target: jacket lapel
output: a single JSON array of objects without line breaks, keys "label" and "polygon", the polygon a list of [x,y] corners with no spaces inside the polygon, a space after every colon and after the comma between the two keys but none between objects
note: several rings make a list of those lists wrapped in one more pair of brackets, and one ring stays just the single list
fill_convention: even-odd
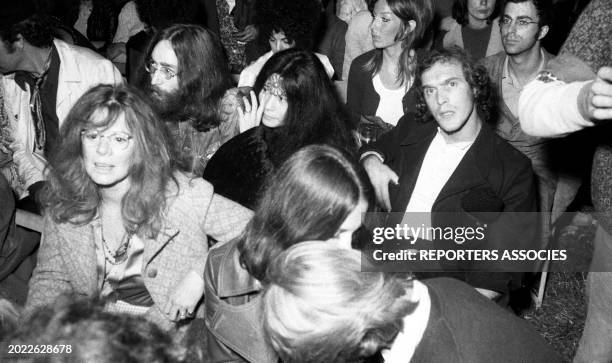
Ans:
[{"label": "jacket lapel", "polygon": [[56,111],[59,121],[60,127],[73,104],[72,100],[74,94],[79,94],[74,88],[79,86],[82,81],[81,76],[80,67],[78,63],[71,54],[72,49],[65,43],[55,38],[54,43],[60,59],[60,66],[58,78],[58,83],[56,101]]},{"label": "jacket lapel", "polygon": [[166,224],[160,231],[156,239],[149,238],[145,238],[144,245],[144,264],[143,268],[154,258],[165,245],[177,235],[179,234],[179,229],[174,226],[170,224]]}]

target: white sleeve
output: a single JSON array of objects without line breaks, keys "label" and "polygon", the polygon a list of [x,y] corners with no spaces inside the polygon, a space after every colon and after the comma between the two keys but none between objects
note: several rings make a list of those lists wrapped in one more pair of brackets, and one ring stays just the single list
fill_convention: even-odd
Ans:
[{"label": "white sleeve", "polygon": [[579,111],[578,104],[578,98],[581,88],[591,81],[565,83],[557,80],[544,81],[537,79],[528,84],[523,90],[520,95],[518,108],[520,124],[524,132],[530,135],[544,137],[561,137],[565,135],[594,125],[593,123],[583,117]]}]

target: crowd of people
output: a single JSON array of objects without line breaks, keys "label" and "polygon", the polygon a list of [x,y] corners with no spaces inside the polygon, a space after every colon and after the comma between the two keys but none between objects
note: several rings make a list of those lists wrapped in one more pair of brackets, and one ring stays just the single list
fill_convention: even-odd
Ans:
[{"label": "crowd of people", "polygon": [[[462,252],[550,249],[555,222],[574,199],[582,182],[582,159],[565,160],[560,152],[584,147],[572,135],[592,128],[586,142],[594,144],[591,191],[598,226],[587,289],[589,311],[574,362],[612,362],[612,150],[607,132],[612,112],[612,2],[592,0],[567,17],[580,15],[560,49],[546,49],[544,40],[555,30],[553,0],[202,0],[62,1],[10,0],[0,16],[0,339],[14,349],[1,355],[32,362],[39,358],[13,347],[71,347],[65,352],[42,352],[57,361],[110,362],[557,362],[562,358],[529,323],[516,314],[512,296],[530,286],[543,264],[507,264],[489,259],[416,263],[371,259],[373,248],[391,256],[405,246],[398,236],[380,245],[371,239],[375,229],[416,223],[424,228],[487,229],[486,235],[466,243],[457,237],[415,236],[410,249]],[[19,212],[35,216],[36,229],[16,225]]]}]

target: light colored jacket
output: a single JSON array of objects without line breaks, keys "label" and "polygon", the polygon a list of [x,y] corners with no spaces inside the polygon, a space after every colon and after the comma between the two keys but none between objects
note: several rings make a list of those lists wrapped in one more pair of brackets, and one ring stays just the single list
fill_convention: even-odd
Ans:
[{"label": "light colored jacket", "polygon": [[[462,26],[457,21],[450,17],[446,17],[442,22],[443,26],[440,28],[447,31],[443,38],[443,47],[447,49],[453,46],[457,46],[464,49],[464,45],[462,35]],[[501,38],[499,23],[499,18],[493,19],[491,33],[485,56],[491,56],[504,50]]]},{"label": "light colored jacket", "polygon": [[[204,269],[208,251],[207,234],[222,244],[238,236],[252,216],[251,211],[232,201],[213,193],[213,186],[201,178],[191,179],[182,174],[176,174],[179,185],[179,192],[174,188],[168,194],[166,217],[160,233],[154,240],[140,236],[144,244],[143,264],[141,275],[154,303],[145,316],[158,324],[163,328],[169,329],[174,326],[161,310],[167,302],[178,283],[192,270],[200,276],[204,276]],[[67,293],[88,297],[95,297],[101,292],[104,279],[97,271],[94,221],[84,225],[77,225],[70,223],[57,223],[46,217],[37,264],[30,281],[27,301],[24,310],[24,317],[28,317],[36,308],[53,303],[61,295]],[[203,316],[203,312],[200,308],[197,316]]]},{"label": "light colored jacket", "polygon": [[[120,73],[109,60],[88,49],[68,44],[55,38],[54,43],[60,58],[60,65],[56,101],[56,112],[60,126],[75,102],[90,88],[99,84],[121,84],[122,80]],[[20,197],[25,197],[27,193],[26,189],[35,182],[44,180],[44,169],[48,165],[43,150],[35,148],[35,128],[30,109],[30,94],[29,85],[24,92],[15,81],[13,74],[3,78],[2,82],[5,92],[5,103],[12,125],[13,141],[11,145],[14,161],[17,166],[20,180],[10,180],[11,185]]]}]

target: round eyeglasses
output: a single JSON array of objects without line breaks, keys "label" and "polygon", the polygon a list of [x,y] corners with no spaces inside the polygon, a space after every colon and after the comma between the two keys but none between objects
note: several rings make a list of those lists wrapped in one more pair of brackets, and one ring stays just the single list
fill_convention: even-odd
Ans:
[{"label": "round eyeglasses", "polygon": [[536,21],[532,21],[525,19],[518,19],[514,20],[508,16],[504,16],[501,21],[500,24],[501,27],[509,27],[513,22],[516,24],[517,28],[521,28],[523,29],[527,28],[530,24],[535,24],[539,23]]},{"label": "round eyeglasses", "polygon": [[152,60],[149,60],[145,65],[145,70],[152,76],[157,72],[159,71],[162,76],[165,80],[170,80],[175,77],[177,76],[177,72],[167,66],[161,65]]},{"label": "round eyeglasses", "polygon": [[82,142],[84,146],[89,147],[98,147],[102,139],[106,138],[109,145],[112,150],[120,151],[121,150],[126,150],[129,144],[129,142],[133,137],[126,133],[122,132],[118,132],[107,135],[102,135],[101,132],[91,129],[93,130],[85,130],[81,131]]}]

